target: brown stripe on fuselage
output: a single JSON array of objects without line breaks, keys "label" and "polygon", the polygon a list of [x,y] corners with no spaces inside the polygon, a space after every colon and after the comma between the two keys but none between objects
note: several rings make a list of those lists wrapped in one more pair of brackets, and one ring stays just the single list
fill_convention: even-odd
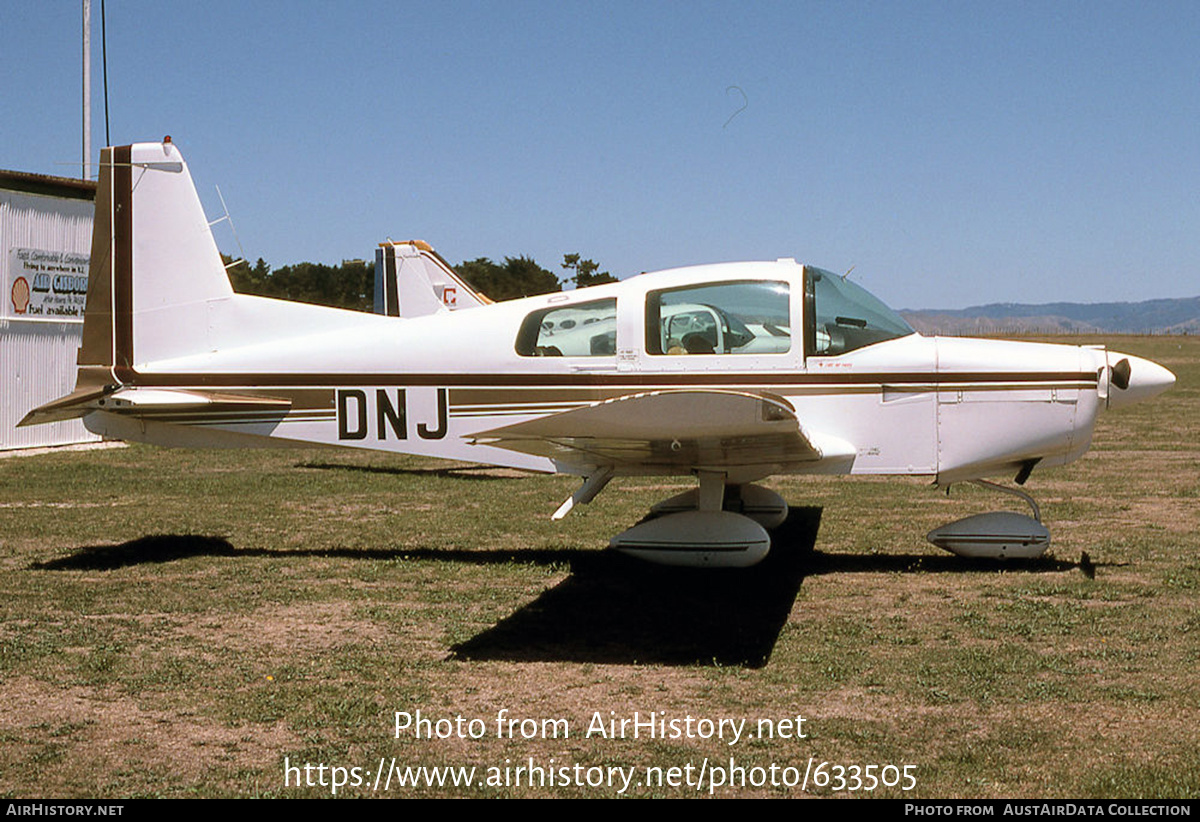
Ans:
[{"label": "brown stripe on fuselage", "polygon": [[[182,424],[211,425],[247,425],[269,423],[323,422],[337,419],[333,409],[319,413],[307,412],[300,414],[293,414],[289,412],[248,412],[244,410],[223,410],[218,406],[212,410],[194,411],[174,411],[167,409],[150,409],[133,414],[125,414],[136,418]],[[120,416],[122,412],[113,412]]]},{"label": "brown stripe on fuselage", "polygon": [[[241,374],[137,374],[131,369],[122,369],[136,378],[137,385],[195,389],[218,395],[223,391],[291,400],[291,409],[280,421],[314,421],[314,416],[333,413],[337,387],[392,389],[437,387],[449,389],[449,412],[455,418],[522,415],[546,415],[647,390],[737,390],[781,396],[882,395],[885,391],[914,394],[951,390],[996,393],[1012,390],[1095,389],[1096,375],[1089,373],[1033,373],[955,374],[941,375],[935,382],[928,373],[880,373],[855,375],[765,374],[656,374],[513,375],[425,374]],[[214,421],[213,411],[185,412],[188,422]],[[149,416],[178,413],[162,409]]]},{"label": "brown stripe on fuselage", "polygon": [[298,388],[296,389],[267,389],[254,391],[255,394],[268,398],[283,398],[291,401],[291,410],[294,412],[314,410],[330,410],[334,409],[335,393],[333,389],[325,388]]},{"label": "brown stripe on fuselage", "polygon": [[543,388],[561,397],[556,389],[624,387],[633,390],[643,390],[649,387],[686,388],[734,388],[746,386],[767,386],[783,389],[830,386],[860,386],[868,390],[877,390],[886,385],[933,391],[953,387],[972,388],[990,386],[1001,388],[1023,387],[1092,388],[1097,384],[1097,374],[1090,372],[980,372],[932,374],[928,372],[835,374],[809,374],[802,372],[721,373],[505,374],[475,374],[453,373],[440,374],[320,373],[140,373],[129,369],[132,385],[163,387],[313,388],[351,386],[415,386],[478,388],[484,390],[500,387]]},{"label": "brown stripe on fuselage", "polygon": [[[202,390],[217,399],[217,405],[205,410],[156,408],[132,416],[186,425],[218,426],[315,422],[335,419],[335,386],[400,390],[406,387],[446,387],[458,383],[466,386],[449,388],[449,414],[456,419],[551,414],[646,390],[684,390],[688,388],[747,391],[778,396],[882,395],[885,390],[913,394],[950,390],[999,393],[1007,390],[1094,389],[1096,376],[1091,373],[947,375],[932,383],[929,374],[860,374],[851,384],[845,375],[770,374],[752,375],[636,375],[622,374],[600,375],[380,375],[376,374],[234,375],[137,374],[131,369],[123,369],[136,377],[140,386],[156,385]],[[250,411],[221,406],[219,398],[224,392],[230,395],[288,399],[292,406],[286,411]],[[304,380],[322,380],[328,387],[304,386]],[[261,386],[268,379],[291,384]],[[200,380],[220,380],[220,387],[213,391],[213,383]],[[576,384],[545,384],[568,380]]]}]

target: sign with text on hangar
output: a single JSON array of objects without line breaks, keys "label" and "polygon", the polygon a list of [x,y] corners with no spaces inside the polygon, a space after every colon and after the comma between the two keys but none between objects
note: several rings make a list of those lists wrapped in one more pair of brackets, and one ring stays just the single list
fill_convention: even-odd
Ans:
[{"label": "sign with text on hangar", "polygon": [[9,254],[9,274],[2,315],[16,319],[45,319],[82,322],[86,300],[89,256],[79,253],[26,248],[11,248]]}]

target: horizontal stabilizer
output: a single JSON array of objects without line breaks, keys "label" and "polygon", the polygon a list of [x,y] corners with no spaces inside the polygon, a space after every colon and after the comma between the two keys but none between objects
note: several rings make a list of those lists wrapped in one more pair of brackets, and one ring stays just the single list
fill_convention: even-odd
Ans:
[{"label": "horizontal stabilizer", "polygon": [[106,389],[100,388],[76,389],[71,393],[31,410],[18,422],[16,427],[22,427],[79,418],[97,409],[96,403],[106,395]]},{"label": "horizontal stabilizer", "polygon": [[291,408],[291,401],[283,398],[250,396],[219,392],[149,388],[123,388],[116,390],[103,390],[78,391],[33,410],[18,425],[23,426],[79,417],[99,410],[133,417],[152,417],[164,414],[194,411],[219,412],[260,412],[269,411],[285,413]]}]

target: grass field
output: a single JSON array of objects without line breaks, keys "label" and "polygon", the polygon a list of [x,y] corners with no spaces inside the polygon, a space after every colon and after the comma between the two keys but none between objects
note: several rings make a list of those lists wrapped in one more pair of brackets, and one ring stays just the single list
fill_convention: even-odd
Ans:
[{"label": "grass field", "polygon": [[[926,544],[923,534],[938,524],[1016,501],[968,487],[947,497],[924,483],[899,480],[786,478],[770,482],[795,508],[780,545],[760,568],[724,573],[657,569],[603,552],[608,539],[687,481],[623,480],[560,524],[547,519],[575,481],[377,454],[334,451],[195,452],[135,447],[0,459],[0,793],[9,797],[328,796],[338,766],[341,796],[614,796],[626,768],[636,773],[624,796],[708,795],[686,783],[736,762],[748,784],[716,788],[718,796],[800,796],[798,777],[808,771],[807,795],[958,797],[1200,797],[1200,338],[1115,338],[1112,347],[1156,360],[1177,373],[1176,388],[1155,401],[1101,416],[1092,452],[1072,466],[1035,471],[1029,483],[1055,541],[1048,557],[1024,564],[971,564]],[[400,767],[476,767],[473,787],[391,786],[373,793],[376,771]],[[632,717],[668,722],[679,738],[608,738],[585,734],[594,721]],[[836,792],[837,777],[868,779],[867,765],[909,767],[915,787]],[[396,735],[396,713],[480,723],[430,725],[450,738],[417,739],[411,727]],[[517,768],[533,762],[560,782],[603,778],[603,785],[529,785]],[[721,720],[747,720],[739,740],[698,737]],[[499,712],[518,723],[498,734]],[[893,784],[899,771],[870,771]]]}]

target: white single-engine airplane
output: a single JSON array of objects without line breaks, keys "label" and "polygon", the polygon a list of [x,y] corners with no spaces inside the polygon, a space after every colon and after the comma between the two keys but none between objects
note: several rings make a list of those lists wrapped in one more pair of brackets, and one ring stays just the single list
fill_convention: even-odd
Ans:
[{"label": "white single-engine airplane", "polygon": [[[614,537],[611,546],[648,559],[678,565],[751,565],[768,553],[771,529],[783,521],[787,508],[781,497],[754,482],[778,474],[886,474],[926,476],[941,486],[1009,473],[1021,485],[1034,467],[1064,464],[1086,453],[1099,410],[1153,397],[1174,383],[1173,374],[1151,361],[1094,347],[919,336],[895,313],[847,278],[788,259],[691,267],[646,274],[610,284],[492,304],[475,294],[424,243],[384,244],[379,255],[383,314],[374,315],[233,293],[181,152],[167,140],[102,150],[84,330],[75,391],[28,413],[22,425],[82,416],[87,429],[107,437],[173,446],[258,447],[320,444],[392,451],[581,476],[583,483],[554,516],[592,499],[616,475],[695,475],[699,488],[655,505],[656,516]],[[930,541],[966,556],[1037,556],[1048,546],[1049,534],[1038,520],[1011,513],[978,515],[932,531]]]}]

